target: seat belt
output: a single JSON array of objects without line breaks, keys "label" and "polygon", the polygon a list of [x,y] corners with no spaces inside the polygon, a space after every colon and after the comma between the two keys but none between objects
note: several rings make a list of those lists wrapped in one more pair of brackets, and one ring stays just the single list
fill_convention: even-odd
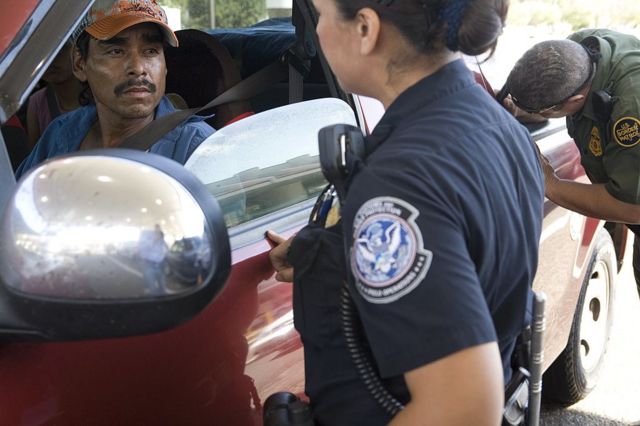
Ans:
[{"label": "seat belt", "polygon": [[172,130],[192,116],[198,113],[226,103],[250,99],[274,84],[284,79],[287,75],[287,55],[283,57],[236,84],[203,106],[179,111],[155,119],[139,131],[124,140],[119,147],[146,151],[165,134]]},{"label": "seat belt", "polygon": [[292,23],[295,28],[296,42],[289,50],[289,104],[297,103],[303,100],[303,88],[304,78],[309,74],[311,65],[310,66],[311,59],[315,54],[315,50],[312,43],[307,43],[306,24],[304,17],[299,8],[293,8]]},{"label": "seat belt", "polygon": [[47,86],[45,89],[46,98],[51,117],[52,120],[58,117],[61,113],[55,93],[51,86]]}]

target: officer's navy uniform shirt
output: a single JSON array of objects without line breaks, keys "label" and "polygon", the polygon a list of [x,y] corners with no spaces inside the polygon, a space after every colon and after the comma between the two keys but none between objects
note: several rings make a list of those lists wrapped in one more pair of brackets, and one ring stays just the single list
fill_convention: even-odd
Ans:
[{"label": "officer's navy uniform shirt", "polygon": [[[28,170],[47,159],[78,151],[83,141],[93,124],[97,119],[97,113],[95,104],[90,104],[60,116],[49,124],[32,152],[23,162],[16,171],[16,178],[20,178]],[[204,120],[208,118],[194,115],[164,135],[150,147],[149,152],[158,154],[184,164],[196,148],[209,136],[215,132]],[[155,119],[177,111],[167,97],[163,97],[156,108]]]},{"label": "officer's navy uniform shirt", "polygon": [[[377,368],[395,395],[406,404],[409,398],[403,374],[469,347],[493,341],[498,342],[503,361],[505,384],[511,377],[510,360],[517,336],[525,326],[532,282],[535,274],[544,200],[543,177],[529,133],[476,82],[462,60],[456,60],[402,93],[390,107],[366,143],[370,152],[363,167],[351,182],[343,209],[343,229],[350,248],[349,263],[353,279],[349,287]],[[343,372],[331,373],[334,364],[324,370],[330,376],[313,388],[314,411],[322,424],[386,424],[390,419],[358,383],[350,383]]]}]

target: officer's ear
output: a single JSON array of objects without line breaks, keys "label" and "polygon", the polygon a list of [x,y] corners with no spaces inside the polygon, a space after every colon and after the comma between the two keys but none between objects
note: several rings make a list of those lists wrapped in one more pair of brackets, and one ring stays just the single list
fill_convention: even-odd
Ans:
[{"label": "officer's ear", "polygon": [[575,110],[576,111],[580,110],[583,107],[586,100],[586,95],[582,94],[577,94],[567,99],[563,106],[563,109]]},{"label": "officer's ear", "polygon": [[356,29],[360,44],[360,54],[367,55],[371,53],[378,44],[381,26],[381,22],[378,14],[372,8],[364,8],[359,10],[356,16]]}]

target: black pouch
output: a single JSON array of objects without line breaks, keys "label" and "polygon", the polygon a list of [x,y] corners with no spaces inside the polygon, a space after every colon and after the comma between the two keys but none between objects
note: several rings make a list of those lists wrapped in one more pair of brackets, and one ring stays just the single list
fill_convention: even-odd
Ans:
[{"label": "black pouch", "polygon": [[314,224],[309,224],[298,233],[291,244],[288,259],[294,270],[293,306],[295,327],[300,334],[305,345],[311,345],[322,347],[334,336],[341,333],[341,326],[339,318],[340,290],[346,275],[341,221],[329,228]]}]

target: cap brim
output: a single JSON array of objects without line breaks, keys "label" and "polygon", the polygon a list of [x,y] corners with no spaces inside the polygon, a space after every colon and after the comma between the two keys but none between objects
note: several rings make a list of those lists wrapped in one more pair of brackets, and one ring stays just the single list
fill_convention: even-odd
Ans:
[{"label": "cap brim", "polygon": [[156,24],[160,27],[164,37],[168,44],[174,47],[178,47],[178,40],[174,33],[168,25],[161,21],[146,16],[126,15],[120,15],[118,16],[112,16],[102,19],[87,27],[85,31],[98,40],[108,40],[114,37],[122,31],[134,25],[148,22]]}]

